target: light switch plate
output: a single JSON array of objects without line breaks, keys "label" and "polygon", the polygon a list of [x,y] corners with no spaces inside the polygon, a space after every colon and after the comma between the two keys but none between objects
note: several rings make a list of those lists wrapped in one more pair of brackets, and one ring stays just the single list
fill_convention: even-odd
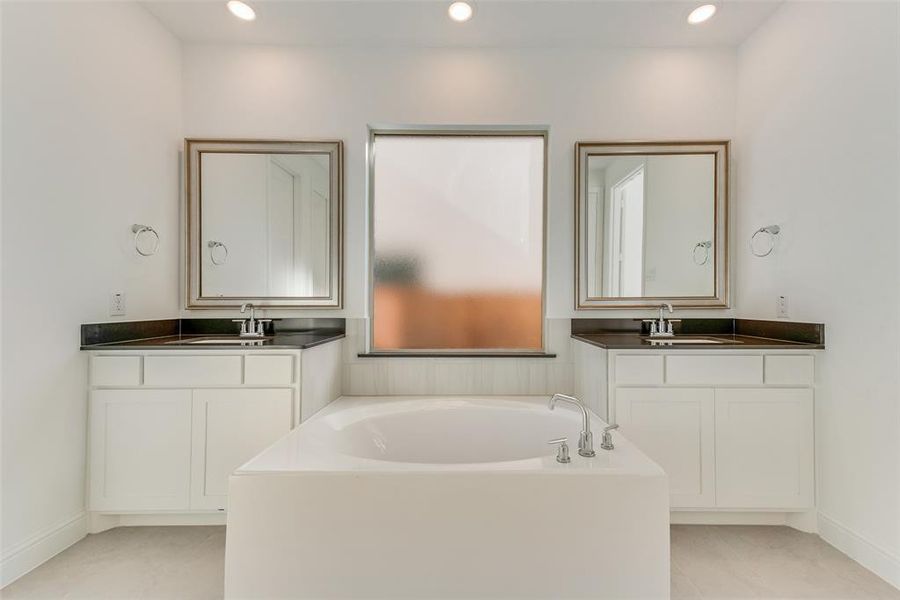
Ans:
[{"label": "light switch plate", "polygon": [[777,300],[776,309],[778,318],[789,318],[787,297],[783,295],[778,295]]},{"label": "light switch plate", "polygon": [[115,291],[110,293],[109,304],[109,316],[126,316],[126,300],[124,292]]}]

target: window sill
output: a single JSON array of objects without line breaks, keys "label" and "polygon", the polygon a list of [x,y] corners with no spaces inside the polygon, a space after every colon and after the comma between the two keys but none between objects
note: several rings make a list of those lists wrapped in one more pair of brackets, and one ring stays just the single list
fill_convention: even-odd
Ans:
[{"label": "window sill", "polygon": [[517,351],[460,352],[450,351],[446,352],[394,351],[374,351],[372,352],[360,352],[357,356],[361,358],[528,358],[549,359],[556,358],[556,353]]}]

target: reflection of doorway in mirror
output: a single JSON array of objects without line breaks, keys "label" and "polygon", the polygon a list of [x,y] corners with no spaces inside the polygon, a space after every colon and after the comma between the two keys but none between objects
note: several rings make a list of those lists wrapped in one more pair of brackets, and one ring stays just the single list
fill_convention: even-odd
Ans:
[{"label": "reflection of doorway in mirror", "polygon": [[604,250],[602,237],[604,233],[605,194],[602,185],[603,170],[592,174],[594,180],[601,178],[601,182],[593,181],[594,185],[588,190],[588,202],[586,207],[587,221],[586,233],[587,245],[587,255],[588,283],[590,287],[589,296],[603,296],[602,286],[604,269]]},{"label": "reflection of doorway in mirror", "polygon": [[642,165],[611,186],[610,227],[608,238],[611,244],[611,251],[607,255],[609,262],[607,266],[609,297],[643,297],[644,241],[644,169]]},{"label": "reflection of doorway in mirror", "polygon": [[330,242],[329,219],[330,210],[329,193],[329,180],[327,164],[317,155],[273,155],[270,159],[268,187],[268,296],[318,297],[327,295],[329,276],[328,251]]},{"label": "reflection of doorway in mirror", "polygon": [[290,296],[294,287],[294,267],[292,258],[294,251],[294,234],[293,227],[295,186],[295,179],[300,179],[270,157],[269,168],[267,202],[268,223],[267,274],[268,287],[267,294],[273,296]]}]

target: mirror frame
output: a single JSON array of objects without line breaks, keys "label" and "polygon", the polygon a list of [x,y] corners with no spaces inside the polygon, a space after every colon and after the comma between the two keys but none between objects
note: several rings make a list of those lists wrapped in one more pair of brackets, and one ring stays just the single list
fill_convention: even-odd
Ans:
[{"label": "mirror frame", "polygon": [[[575,144],[575,310],[600,309],[638,309],[655,308],[664,302],[671,303],[674,308],[729,308],[729,250],[728,245],[729,223],[729,166],[730,140],[716,141],[653,141],[597,142],[580,141]],[[587,184],[587,161],[590,156],[619,155],[643,155],[648,154],[712,154],[715,158],[714,238],[714,294],[709,296],[633,297],[607,298],[588,295],[586,255],[587,232],[584,215]]]},{"label": "mirror frame", "polygon": [[[247,301],[258,307],[275,308],[342,308],[343,294],[343,141],[296,141],[186,138],[184,147],[185,239],[184,263],[185,269],[186,309],[211,309],[236,308]],[[330,292],[327,296],[315,297],[232,296],[222,297],[201,296],[201,259],[203,255],[200,218],[201,208],[200,171],[200,159],[203,152],[218,153],[284,154],[329,154],[330,172],[330,197],[332,204],[330,211],[329,288]]]}]

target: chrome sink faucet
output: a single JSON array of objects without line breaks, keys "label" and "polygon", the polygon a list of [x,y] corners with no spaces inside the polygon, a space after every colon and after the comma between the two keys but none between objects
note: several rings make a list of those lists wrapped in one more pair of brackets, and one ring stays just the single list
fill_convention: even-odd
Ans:
[{"label": "chrome sink faucet", "polygon": [[665,320],[665,311],[667,310],[671,315],[674,311],[672,305],[669,303],[662,303],[659,308],[659,316],[658,321],[651,321],[650,328],[650,337],[674,337],[673,320]]},{"label": "chrome sink faucet", "polygon": [[596,454],[593,448],[593,439],[590,427],[590,414],[582,402],[578,399],[574,397],[557,393],[550,398],[549,405],[549,410],[554,410],[557,401],[561,400],[575,405],[581,410],[583,419],[583,426],[580,434],[578,446],[578,454],[584,457],[594,457]]},{"label": "chrome sink faucet", "polygon": [[259,338],[265,336],[264,328],[266,323],[271,322],[271,319],[255,319],[255,308],[252,303],[243,303],[240,309],[241,314],[244,314],[249,307],[249,320],[241,319],[234,319],[233,322],[241,323],[240,337]]}]

